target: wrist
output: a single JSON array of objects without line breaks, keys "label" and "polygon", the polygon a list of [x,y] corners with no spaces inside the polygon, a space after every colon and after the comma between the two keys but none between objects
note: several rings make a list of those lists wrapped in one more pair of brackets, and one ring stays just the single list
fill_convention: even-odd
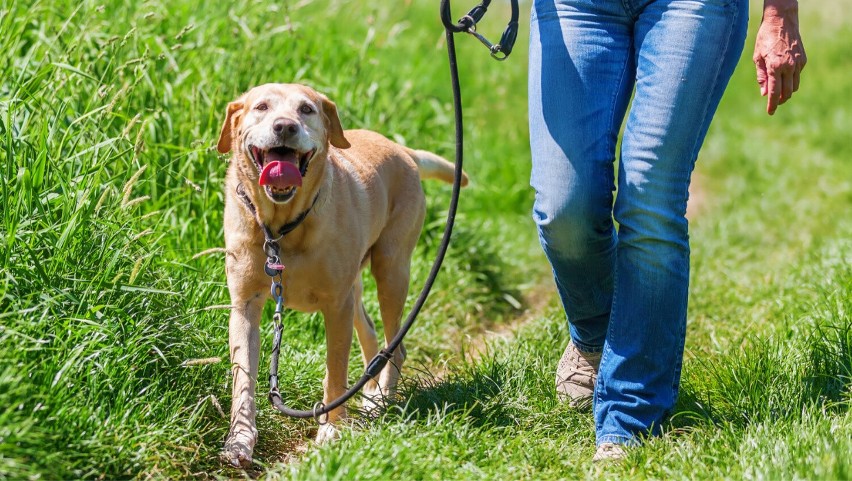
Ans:
[{"label": "wrist", "polygon": [[798,0],[764,0],[764,4],[763,13],[764,17],[770,16],[777,17],[798,16]]}]

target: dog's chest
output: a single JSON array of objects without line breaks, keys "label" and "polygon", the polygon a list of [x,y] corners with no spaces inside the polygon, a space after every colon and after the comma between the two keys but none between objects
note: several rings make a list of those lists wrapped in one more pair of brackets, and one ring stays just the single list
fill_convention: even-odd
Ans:
[{"label": "dog's chest", "polygon": [[321,309],[321,298],[325,297],[322,293],[304,283],[295,282],[289,279],[284,281],[284,293],[285,305],[287,308],[296,310],[302,312],[315,312]]},{"label": "dog's chest", "polygon": [[357,267],[344,265],[316,255],[294,257],[284,255],[282,260],[285,267],[282,277],[285,307],[303,312],[314,312],[323,309],[340,300],[351,288],[353,280],[353,274],[357,276]]}]

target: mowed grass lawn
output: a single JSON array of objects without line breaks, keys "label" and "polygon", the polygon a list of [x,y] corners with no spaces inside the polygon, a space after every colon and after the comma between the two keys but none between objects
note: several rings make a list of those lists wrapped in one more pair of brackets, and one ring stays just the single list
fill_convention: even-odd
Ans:
[{"label": "mowed grass lawn", "polygon": [[[459,38],[466,122],[466,167],[474,182],[464,191],[453,246],[429,302],[407,341],[409,357],[400,399],[378,420],[354,414],[340,441],[320,447],[310,443],[316,424],[279,417],[263,396],[269,358],[261,356],[259,438],[253,471],[227,469],[216,458],[228,428],[230,393],[227,341],[227,306],[222,247],[223,178],[227,161],[214,150],[226,103],[252,85],[272,81],[308,83],[336,100],[345,127],[374,129],[410,146],[453,155],[451,96],[437,1],[370,2],[363,0],[195,4],[187,1],[106,2],[5,2],[0,5],[0,262],[0,479],[256,477],[305,479],[852,479],[852,141],[852,76],[852,25],[839,0],[802,4],[802,28],[809,57],[800,92],[772,118],[765,115],[749,60],[753,34],[702,152],[696,174],[701,203],[691,223],[693,269],[686,359],[681,401],[662,438],[650,440],[620,464],[593,466],[594,436],[590,413],[572,411],[556,402],[552,375],[568,336],[530,218],[529,159],[526,119],[526,2],[516,52],[506,63],[493,62],[474,38]],[[318,316],[287,316],[280,382],[289,402],[305,409],[320,397],[325,353],[322,323]],[[422,286],[442,230],[450,189],[428,182],[429,209],[426,227],[414,260],[412,291]],[[480,29],[497,39],[509,16],[503,5],[494,6]],[[269,349],[272,330],[267,316],[263,325],[263,348]],[[352,350],[352,378],[360,371],[359,352]],[[371,284],[367,310],[379,318]],[[752,3],[752,31],[761,15]],[[457,1],[455,16],[473,6]]]}]

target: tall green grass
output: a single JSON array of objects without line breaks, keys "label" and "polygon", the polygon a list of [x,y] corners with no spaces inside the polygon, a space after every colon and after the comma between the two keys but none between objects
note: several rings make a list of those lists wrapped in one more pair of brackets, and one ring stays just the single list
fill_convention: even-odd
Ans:
[{"label": "tall green grass", "polygon": [[[452,154],[451,115],[447,67],[439,55],[441,31],[432,8],[422,5],[390,10],[363,2],[216,4],[200,8],[175,2],[59,2],[4,2],[0,18],[0,116],[2,194],[0,312],[0,479],[41,475],[50,478],[164,476],[192,476],[197,470],[220,469],[214,457],[228,425],[217,406],[228,408],[227,301],[221,252],[196,255],[222,245],[222,184],[226,163],[213,149],[226,103],[254,84],[273,81],[309,83],[338,101],[345,126],[374,129],[409,145]],[[471,150],[468,168],[478,185],[464,202],[502,205],[505,212],[458,227],[456,248],[447,261],[449,276],[436,287],[434,315],[425,316],[414,335],[431,340],[409,346],[445,358],[451,332],[475,329],[475,320],[507,315],[513,308],[502,297],[517,291],[521,283],[509,279],[510,273],[526,271],[517,261],[501,259],[502,250],[532,236],[501,233],[501,220],[525,215],[528,193],[514,178],[497,197],[489,194],[488,165]],[[287,319],[284,384],[295,401],[308,405],[321,394],[323,334],[317,317],[294,315]],[[415,260],[415,289],[431,263],[448,193],[445,187],[429,186],[431,203],[426,234]],[[308,423],[287,423],[265,411],[261,432],[265,444],[277,437],[303,439]],[[524,176],[523,145],[507,145],[495,132],[487,141],[514,154],[516,177]],[[185,360],[214,357],[219,363],[186,367]],[[472,106],[488,101],[482,93]],[[494,67],[480,59],[480,70]]]},{"label": "tall green grass", "polygon": [[[0,479],[241,477],[245,474],[297,479],[410,478],[418,479],[715,478],[850,478],[850,451],[852,239],[849,131],[852,112],[842,101],[848,89],[850,22],[802,8],[809,62],[800,92],[772,118],[766,117],[746,60],[736,74],[699,160],[698,177],[706,204],[692,222],[693,268],[689,331],[682,400],[663,437],[633,451],[626,464],[592,467],[593,428],[590,416],[556,403],[552,371],[566,341],[564,318],[555,303],[510,338],[497,338],[475,359],[463,356],[463,346],[520,315],[516,301],[548,277],[531,222],[523,29],[511,60],[495,63],[474,39],[459,39],[466,121],[466,167],[474,182],[463,194],[453,246],[432,295],[407,344],[410,356],[400,402],[376,420],[357,415],[341,441],[321,448],[307,444],[315,424],[278,418],[261,396],[256,470],[246,473],[221,466],[216,457],[228,427],[227,295],[221,254],[224,159],[213,149],[226,103],[252,85],[270,81],[309,83],[337,101],[345,127],[370,128],[406,144],[452,157],[452,102],[436,3],[407,1],[394,6],[355,0],[203,5],[155,0],[144,2],[4,2],[0,10],[0,206]],[[324,355],[322,323],[318,317],[291,313],[286,320],[281,376],[287,399],[304,408],[320,397]],[[443,227],[449,188],[429,182],[427,224],[414,258],[412,290],[421,287]],[[504,8],[495,5],[481,28],[496,36],[508,17]],[[378,319],[376,299],[368,292],[367,309]],[[359,370],[358,352],[352,352],[352,374]],[[269,324],[264,322],[264,345],[269,346]],[[208,358],[219,362],[192,364],[185,361]]]}]

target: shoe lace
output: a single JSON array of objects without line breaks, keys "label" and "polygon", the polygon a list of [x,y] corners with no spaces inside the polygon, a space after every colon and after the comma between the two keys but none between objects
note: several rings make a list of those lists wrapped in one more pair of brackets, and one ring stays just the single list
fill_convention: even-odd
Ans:
[{"label": "shoe lace", "polygon": [[581,353],[575,346],[573,346],[569,353],[568,360],[568,364],[572,365],[570,370],[567,374],[565,381],[577,376],[585,377],[594,379],[596,376],[596,369]]}]

